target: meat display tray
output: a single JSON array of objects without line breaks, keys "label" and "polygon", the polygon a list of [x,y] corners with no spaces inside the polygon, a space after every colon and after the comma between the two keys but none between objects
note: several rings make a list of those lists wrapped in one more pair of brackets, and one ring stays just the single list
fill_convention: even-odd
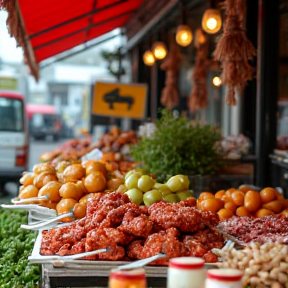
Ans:
[{"label": "meat display tray", "polygon": [[[42,237],[42,232],[40,231],[35,242],[33,250],[30,256],[28,257],[29,263],[38,264],[42,265],[42,287],[45,288],[68,287],[108,287],[108,279],[111,269],[114,269],[121,265],[131,263],[126,261],[104,261],[82,260],[67,260],[59,266],[58,262],[54,260],[49,256],[44,256],[40,254],[41,241]],[[145,267],[147,282],[147,287],[166,287],[167,267],[165,266],[147,266]],[[205,264],[206,268],[213,268],[217,267],[217,263]]]},{"label": "meat display tray", "polygon": [[[30,256],[28,257],[29,263],[40,264],[42,267],[42,288],[69,287],[108,287],[108,279],[111,269],[114,269],[121,265],[127,264],[130,262],[124,261],[104,261],[82,260],[68,260],[64,262],[64,265],[59,266],[57,261],[51,260],[51,256],[44,256],[40,254],[41,241],[42,237],[42,232],[40,231],[35,242],[33,250]],[[167,267],[161,266],[145,266],[148,287],[166,287]]]}]

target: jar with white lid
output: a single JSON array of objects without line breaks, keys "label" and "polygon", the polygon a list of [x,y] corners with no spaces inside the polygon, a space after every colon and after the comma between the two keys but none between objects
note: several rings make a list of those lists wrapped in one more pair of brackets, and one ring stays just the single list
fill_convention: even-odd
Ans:
[{"label": "jar with white lid", "polygon": [[243,283],[242,279],[243,275],[242,271],[236,269],[228,268],[226,269],[211,269],[207,271],[207,276],[205,286],[205,288],[241,288],[243,287]]},{"label": "jar with white lid", "polygon": [[206,271],[204,267],[204,261],[202,258],[194,257],[179,257],[177,258],[173,258],[169,260],[169,266],[167,272],[167,288],[204,288],[206,275]]}]

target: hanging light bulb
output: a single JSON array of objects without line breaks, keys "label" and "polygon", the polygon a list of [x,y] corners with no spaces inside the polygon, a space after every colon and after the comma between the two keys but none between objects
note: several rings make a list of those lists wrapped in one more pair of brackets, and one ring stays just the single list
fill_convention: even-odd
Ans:
[{"label": "hanging light bulb", "polygon": [[213,76],[212,82],[214,86],[219,87],[222,83],[222,81],[220,77],[216,76],[214,78]]},{"label": "hanging light bulb", "polygon": [[204,31],[210,34],[214,34],[218,32],[220,30],[222,23],[221,14],[220,16],[220,11],[216,9],[210,9],[206,10],[202,18],[202,27]]},{"label": "hanging light bulb", "polygon": [[191,30],[189,26],[187,25],[179,25],[177,29],[176,36],[176,42],[181,46],[185,47],[189,45],[192,41],[193,39],[193,35]]},{"label": "hanging light bulb", "polygon": [[195,32],[195,39],[194,44],[197,49],[199,49],[199,47],[205,43],[206,43],[207,40],[205,35],[202,29],[200,28],[198,28]]},{"label": "hanging light bulb", "polygon": [[155,63],[155,59],[153,53],[149,50],[147,51],[143,54],[143,60],[144,64],[148,66],[151,66]]},{"label": "hanging light bulb", "polygon": [[160,60],[165,58],[167,54],[167,52],[166,45],[162,42],[157,42],[153,45],[152,50],[153,54],[156,59]]}]

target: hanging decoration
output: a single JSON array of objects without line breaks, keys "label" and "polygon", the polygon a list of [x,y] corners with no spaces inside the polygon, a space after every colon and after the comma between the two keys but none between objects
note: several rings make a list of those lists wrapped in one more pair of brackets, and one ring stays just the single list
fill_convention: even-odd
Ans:
[{"label": "hanging decoration", "polygon": [[[195,47],[197,48],[196,63],[195,61],[194,71],[191,75],[191,79],[193,83],[193,87],[190,96],[188,105],[190,113],[193,113],[200,109],[207,107],[208,102],[207,99],[207,90],[206,86],[207,74],[210,62],[207,56],[208,54],[208,46],[205,38],[205,42],[202,38],[201,41],[195,41]],[[202,35],[204,34],[198,31],[199,32],[195,34]]]},{"label": "hanging decoration", "polygon": [[178,49],[178,48],[175,42],[171,40],[170,42],[169,53],[167,57],[162,63],[159,68],[165,71],[166,71],[166,77],[165,86],[162,90],[160,102],[166,108],[170,110],[177,106],[179,101],[179,96],[177,88],[177,83],[178,73],[180,62],[180,55]]},{"label": "hanging decoration", "polygon": [[226,99],[226,103],[229,105],[236,105],[237,103],[235,96],[235,88],[241,93],[245,86],[247,81],[252,79],[254,75],[254,69],[250,66],[248,61],[252,59],[256,54],[256,50],[252,44],[247,38],[242,25],[246,12],[246,2],[243,0],[225,0],[222,5],[225,10],[225,15],[226,17],[223,28],[224,32],[219,41],[213,54],[215,60],[220,62],[222,67],[222,83],[228,85],[228,93]]}]

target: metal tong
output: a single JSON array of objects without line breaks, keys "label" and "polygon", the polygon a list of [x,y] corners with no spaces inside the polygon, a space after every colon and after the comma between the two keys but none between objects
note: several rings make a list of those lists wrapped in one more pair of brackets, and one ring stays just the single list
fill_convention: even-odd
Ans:
[{"label": "metal tong", "polygon": [[116,270],[127,270],[131,269],[140,268],[145,266],[149,263],[154,261],[160,258],[162,258],[166,257],[166,254],[162,253],[160,253],[151,257],[139,260],[128,264],[122,265],[117,267]]},{"label": "metal tong", "polygon": [[[45,221],[40,221],[35,224],[28,224],[30,225],[22,224],[20,227],[24,229],[33,230],[45,230],[57,226],[59,220],[63,218],[69,217],[73,217],[73,212],[67,212],[69,213],[65,213],[58,216]],[[65,223],[61,225],[63,226],[69,225],[72,223],[70,222],[69,223]]]},{"label": "metal tong", "polygon": [[110,251],[110,248],[108,247],[105,248],[87,252],[70,255],[64,256],[55,256],[57,255],[49,256],[40,256],[37,258],[30,256],[29,255],[28,259],[31,263],[40,264],[44,262],[53,262],[51,263],[55,266],[65,266],[65,261],[69,260],[68,261],[77,259],[89,256],[96,255],[101,253],[105,253]]}]

